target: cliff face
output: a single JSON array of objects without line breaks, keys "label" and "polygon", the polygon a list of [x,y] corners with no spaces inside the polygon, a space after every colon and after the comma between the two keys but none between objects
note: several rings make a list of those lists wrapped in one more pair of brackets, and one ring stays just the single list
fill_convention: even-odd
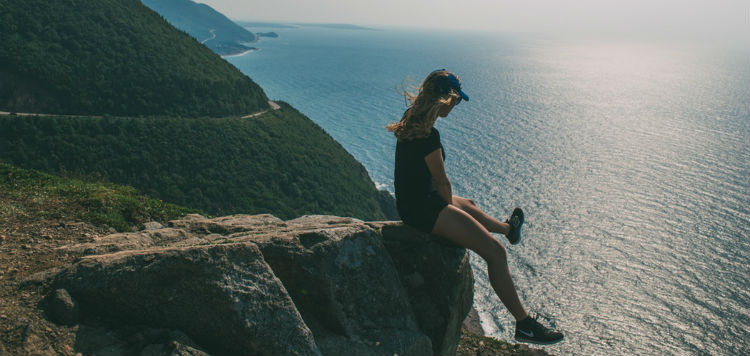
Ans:
[{"label": "cliff face", "polygon": [[[467,250],[434,239],[395,222],[366,223],[355,219],[326,216],[310,216],[284,221],[270,215],[239,215],[210,219],[197,215],[189,215],[164,226],[148,223],[140,232],[112,234],[81,243],[58,247],[59,254],[82,256],[74,263],[61,269],[40,273],[26,280],[24,286],[45,286],[50,293],[44,304],[48,318],[59,323],[102,328],[131,328],[132,335],[149,335],[149,330],[160,330],[162,338],[140,336],[145,341],[102,345],[123,354],[141,354],[147,348],[167,354],[181,350],[194,354],[389,355],[455,355],[462,323],[472,305],[473,281]],[[84,333],[77,337],[84,345],[90,337]]]}]

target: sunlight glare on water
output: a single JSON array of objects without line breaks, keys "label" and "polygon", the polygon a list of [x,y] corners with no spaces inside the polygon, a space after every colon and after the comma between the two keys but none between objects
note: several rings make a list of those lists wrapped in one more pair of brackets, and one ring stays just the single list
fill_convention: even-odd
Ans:
[{"label": "sunlight glare on water", "polygon": [[[472,198],[485,210],[503,221],[516,205],[525,208],[524,242],[508,246],[510,267],[524,304],[567,333],[565,342],[546,348],[553,354],[612,355],[724,355],[748,353],[750,302],[748,267],[750,263],[750,173],[750,55],[747,49],[707,50],[701,47],[666,43],[560,41],[497,35],[408,31],[340,31],[304,28],[278,31],[280,38],[259,43],[260,51],[228,59],[260,84],[272,99],[286,100],[320,125],[366,166],[377,186],[392,190],[394,139],[382,126],[399,119],[405,107],[397,89],[408,75],[418,81],[435,68],[446,68],[457,73],[472,100],[459,104],[448,118],[437,122],[446,152],[446,169],[456,194]],[[506,340],[513,339],[514,322],[489,286],[483,260],[472,254],[475,277],[475,304],[487,334]]]}]

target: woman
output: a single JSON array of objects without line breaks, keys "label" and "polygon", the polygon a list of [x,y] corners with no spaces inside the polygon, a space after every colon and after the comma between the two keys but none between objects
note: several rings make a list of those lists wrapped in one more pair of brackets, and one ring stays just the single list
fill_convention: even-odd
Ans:
[{"label": "woman", "polygon": [[422,231],[442,237],[475,252],[487,262],[489,279],[497,295],[516,320],[515,338],[520,341],[542,344],[556,343],[563,339],[563,334],[546,328],[534,318],[529,317],[518,296],[508,267],[505,248],[489,233],[502,233],[514,244],[520,243],[524,212],[518,207],[506,222],[500,222],[479,209],[472,200],[452,195],[451,185],[443,165],[445,157],[438,130],[432,126],[439,117],[446,117],[455,105],[470,98],[461,90],[460,82],[455,74],[442,69],[431,72],[419,88],[419,93],[415,96],[404,90],[411,104],[399,122],[385,127],[397,137],[395,165],[395,188],[398,211],[404,223]]}]

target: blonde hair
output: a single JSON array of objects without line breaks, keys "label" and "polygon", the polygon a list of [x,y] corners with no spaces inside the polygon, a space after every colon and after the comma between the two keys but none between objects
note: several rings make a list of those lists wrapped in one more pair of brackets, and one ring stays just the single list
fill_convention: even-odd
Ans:
[{"label": "blonde hair", "polygon": [[408,108],[403,115],[400,121],[396,123],[391,123],[384,127],[395,134],[398,140],[409,140],[426,137],[430,134],[431,129],[438,117],[438,115],[442,109],[450,105],[456,100],[460,100],[461,97],[456,90],[451,88],[446,94],[436,87],[435,79],[439,77],[447,77],[453,75],[451,72],[444,70],[439,70],[433,72],[428,75],[420,86],[416,88],[410,85],[410,87],[417,90],[417,94],[413,94],[402,85],[403,94],[407,103]]}]

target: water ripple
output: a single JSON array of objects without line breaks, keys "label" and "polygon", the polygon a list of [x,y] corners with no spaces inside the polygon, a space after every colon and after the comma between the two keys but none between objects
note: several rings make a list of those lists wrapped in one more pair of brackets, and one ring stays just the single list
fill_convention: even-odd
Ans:
[{"label": "water ripple", "polygon": [[[750,275],[750,144],[750,62],[748,52],[707,53],[686,47],[631,43],[576,43],[535,41],[518,38],[463,37],[452,33],[435,34],[386,31],[340,31],[306,28],[276,31],[289,43],[265,41],[263,51],[228,59],[264,87],[270,97],[288,101],[320,125],[366,166],[373,180],[392,189],[394,139],[382,126],[399,118],[404,108],[395,88],[407,74],[419,78],[434,68],[446,67],[458,72],[472,100],[456,107],[449,118],[437,121],[447,153],[446,165],[455,193],[473,198],[487,212],[504,219],[515,206],[523,206],[527,214],[524,243],[508,246],[510,267],[520,295],[530,309],[547,316],[550,323],[566,331],[566,342],[547,348],[552,354],[613,355],[745,355],[750,334]],[[471,261],[475,276],[475,304],[487,334],[511,340],[515,324],[490,287],[483,260],[473,253]]]}]

